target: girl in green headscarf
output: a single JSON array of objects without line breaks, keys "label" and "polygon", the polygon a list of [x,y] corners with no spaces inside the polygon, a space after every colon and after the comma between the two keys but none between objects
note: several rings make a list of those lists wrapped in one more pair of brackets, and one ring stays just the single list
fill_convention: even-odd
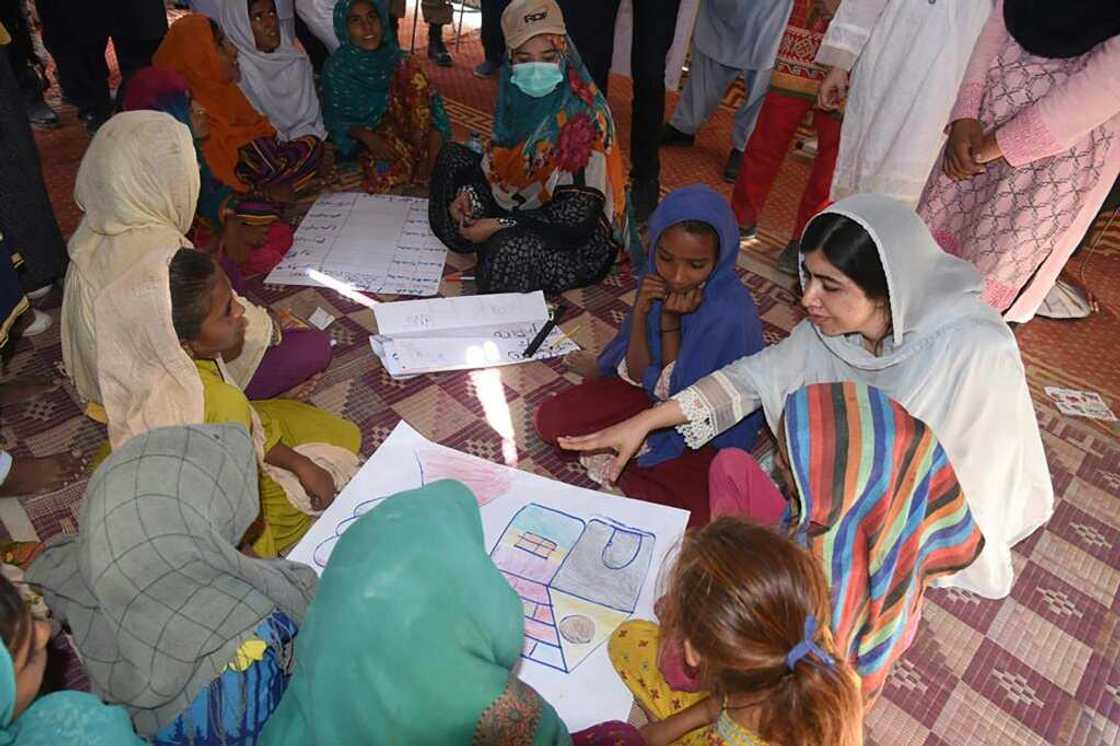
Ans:
[{"label": "girl in green headscarf", "polygon": [[103,704],[98,698],[86,692],[66,690],[38,697],[43,681],[47,656],[47,643],[51,629],[50,622],[34,618],[17,589],[6,577],[0,576],[0,635],[4,644],[0,647],[0,746],[140,746],[145,743],[135,733],[126,711],[122,708]]},{"label": "girl in green headscarf", "polygon": [[521,602],[487,555],[476,499],[463,484],[447,480],[390,497],[347,529],[333,551],[296,642],[296,669],[284,698],[264,730],[262,746],[349,744],[569,744],[570,736],[552,707],[512,672],[522,652],[524,619]]},{"label": "girl in green headscarf", "polygon": [[390,31],[388,15],[384,0],[339,0],[334,11],[334,29],[340,44],[323,68],[323,117],[330,137],[344,156],[357,156],[365,175],[364,186],[369,193],[382,193],[399,186],[427,184],[440,146],[451,137],[451,128],[440,94],[432,88],[425,73],[399,49],[394,35]]}]

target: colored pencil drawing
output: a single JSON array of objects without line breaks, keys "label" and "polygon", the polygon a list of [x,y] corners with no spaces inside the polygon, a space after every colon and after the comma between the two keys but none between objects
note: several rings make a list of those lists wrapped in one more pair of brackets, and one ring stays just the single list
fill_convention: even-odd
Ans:
[{"label": "colored pencil drawing", "polygon": [[426,485],[441,479],[452,479],[462,482],[471,489],[481,507],[509,492],[512,484],[513,471],[505,467],[445,448],[437,447],[426,447],[415,450],[415,454],[421,473],[421,485]]},{"label": "colored pencil drawing", "polygon": [[[511,487],[513,471],[507,468],[444,448],[432,446],[415,449],[413,453],[419,472],[417,488],[442,479],[453,479],[464,483],[474,494],[480,507],[507,493]],[[343,533],[359,518],[380,503],[387,496],[380,496],[358,503],[347,517],[337,524],[332,534],[317,545],[312,556],[313,563],[321,569],[325,567],[336,543]]]},{"label": "colored pencil drawing", "polygon": [[585,520],[532,502],[517,512],[491,551],[493,561],[522,599],[525,621],[524,658],[569,674],[635,611],[640,593],[649,571],[656,538],[653,534],[599,518]]}]

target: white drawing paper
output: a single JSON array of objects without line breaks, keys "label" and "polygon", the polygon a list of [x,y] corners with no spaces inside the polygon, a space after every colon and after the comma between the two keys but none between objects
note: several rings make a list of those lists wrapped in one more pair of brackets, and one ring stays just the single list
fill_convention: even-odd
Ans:
[{"label": "white drawing paper", "polygon": [[558,328],[553,328],[536,352],[529,359],[523,355],[531,342],[548,321],[549,313],[542,291],[524,294],[514,293],[403,301],[376,305],[374,311],[379,333],[371,337],[371,348],[392,377],[401,378],[428,373],[493,367],[561,356],[580,348]]},{"label": "white drawing paper", "polygon": [[271,284],[310,286],[329,286],[312,276],[317,272],[353,289],[376,293],[421,296],[437,295],[448,249],[431,232],[428,219],[428,199],[347,192],[325,193],[318,198],[297,229],[292,247],[265,281]]},{"label": "white drawing paper", "polygon": [[[675,551],[689,518],[686,511],[584,489],[496,464],[428,441],[402,420],[288,556],[322,572],[339,537],[354,522],[389,495],[444,478],[456,478],[470,486],[479,500],[487,549],[507,578],[533,575],[514,587],[523,598],[527,633],[519,676],[552,704],[572,732],[606,720],[626,720],[633,698],[610,664],[605,643],[611,632],[627,618],[655,619],[652,607],[660,591],[658,580],[669,555]],[[536,568],[508,557],[511,546],[532,547],[542,562]]]}]

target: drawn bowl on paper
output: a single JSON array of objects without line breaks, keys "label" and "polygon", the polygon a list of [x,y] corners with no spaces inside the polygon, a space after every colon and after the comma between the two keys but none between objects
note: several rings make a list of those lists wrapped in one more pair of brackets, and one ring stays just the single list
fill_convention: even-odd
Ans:
[{"label": "drawn bowl on paper", "polygon": [[596,627],[595,622],[588,616],[584,614],[571,614],[561,620],[558,626],[561,636],[567,641],[574,644],[583,645],[589,644],[594,638]]},{"label": "drawn bowl on paper", "polygon": [[475,496],[480,507],[508,493],[511,489],[513,472],[505,467],[447,449],[437,448],[423,448],[416,451],[416,456],[421,472],[421,484],[425,486],[441,479],[452,479],[464,483]]}]

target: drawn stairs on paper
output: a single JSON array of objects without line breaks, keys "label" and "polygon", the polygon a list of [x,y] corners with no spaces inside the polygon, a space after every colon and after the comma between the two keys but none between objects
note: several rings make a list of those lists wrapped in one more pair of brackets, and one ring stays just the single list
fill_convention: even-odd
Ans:
[{"label": "drawn stairs on paper", "polygon": [[525,619],[523,657],[568,674],[609,637],[611,633],[635,611],[638,599],[651,565],[655,535],[597,517],[588,521],[532,502],[519,510],[494,546],[490,556],[522,600]]}]

